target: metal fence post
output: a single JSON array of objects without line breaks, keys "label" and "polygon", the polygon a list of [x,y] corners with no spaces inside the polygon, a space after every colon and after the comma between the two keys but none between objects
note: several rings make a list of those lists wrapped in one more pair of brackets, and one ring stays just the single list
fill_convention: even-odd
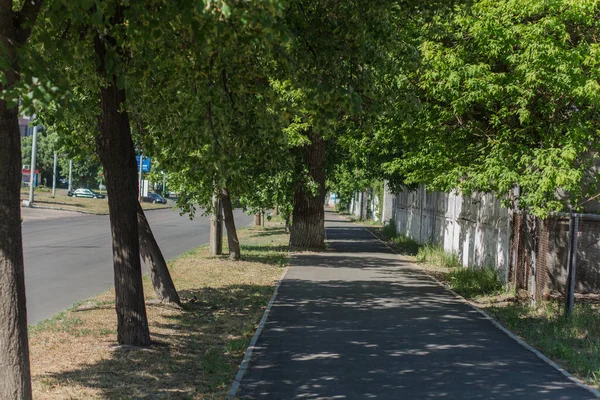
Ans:
[{"label": "metal fence post", "polygon": [[573,215],[572,210],[570,212],[569,233],[568,260],[568,276],[566,290],[566,296],[565,317],[570,317],[573,311],[574,305],[574,299],[576,283],[576,269],[578,238],[579,215]]}]

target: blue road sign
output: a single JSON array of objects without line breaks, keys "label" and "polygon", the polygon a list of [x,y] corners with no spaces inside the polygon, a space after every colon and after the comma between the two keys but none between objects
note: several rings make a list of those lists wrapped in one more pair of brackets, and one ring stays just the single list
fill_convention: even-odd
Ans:
[{"label": "blue road sign", "polygon": [[[142,172],[146,173],[151,171],[151,161],[150,157],[142,156]],[[138,154],[136,157],[137,166],[137,170],[139,171],[140,165],[140,157]]]}]

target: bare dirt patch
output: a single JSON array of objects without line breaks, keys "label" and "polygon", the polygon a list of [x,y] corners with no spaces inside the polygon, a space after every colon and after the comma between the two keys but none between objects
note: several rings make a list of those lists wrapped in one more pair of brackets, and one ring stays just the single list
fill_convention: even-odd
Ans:
[{"label": "bare dirt patch", "polygon": [[[122,399],[126,398],[167,399],[203,399],[224,398],[254,331],[286,263],[288,238],[281,224],[271,222],[264,228],[255,227],[239,230],[244,260],[237,262],[229,261],[226,257],[212,258],[205,246],[183,256],[171,263],[171,273],[184,303],[183,311],[149,304],[147,309],[153,345],[146,349],[116,346],[116,320],[114,310],[114,292],[110,291],[85,302],[89,310],[75,311],[75,307],[31,328],[30,341],[34,395],[38,399]],[[146,278],[145,291],[148,301],[154,298],[150,283]]]}]

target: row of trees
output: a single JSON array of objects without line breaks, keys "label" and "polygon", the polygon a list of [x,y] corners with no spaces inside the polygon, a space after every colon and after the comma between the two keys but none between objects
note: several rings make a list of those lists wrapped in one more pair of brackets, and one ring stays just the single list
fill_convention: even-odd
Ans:
[{"label": "row of trees", "polygon": [[329,178],[331,188],[342,193],[348,202],[351,192],[362,190],[374,181],[387,180],[392,188],[425,183],[429,189],[493,192],[503,197],[518,186],[518,207],[542,218],[552,212],[575,208],[598,192],[598,134],[599,78],[598,74],[600,25],[598,18],[600,7],[597,1],[538,0],[516,1],[479,0],[472,2],[441,4],[436,8],[412,10],[397,31],[403,38],[394,55],[396,63],[387,75],[383,69],[379,85],[393,87],[392,93],[386,97],[385,110],[373,116],[373,130],[359,130],[343,139],[349,155]]},{"label": "row of trees", "polygon": [[19,214],[20,152],[17,107],[20,98],[25,113],[39,115],[40,122],[74,155],[95,153],[101,161],[107,185],[113,243],[118,343],[150,345],[141,281],[140,254],[149,265],[158,298],[177,304],[179,300],[160,251],[137,201],[135,149],[140,147],[169,173],[171,189],[179,193],[179,207],[193,215],[198,207],[212,213],[216,197],[222,200],[232,257],[240,255],[231,204],[239,202],[252,211],[276,206],[291,223],[290,245],[302,248],[324,248],[324,202],[326,185],[346,197],[375,180],[386,180],[393,186],[427,183],[431,188],[506,192],[515,185],[522,187],[520,204],[541,215],[578,201],[596,188],[594,162],[597,139],[595,119],[598,87],[598,3],[568,0],[482,0],[465,2],[394,0],[242,1],[203,0],[138,1],[108,0],[0,0],[0,188],[0,357],[2,398],[30,398],[21,234]]},{"label": "row of trees", "polygon": [[232,256],[240,256],[232,210],[232,198],[253,210],[276,207],[292,222],[290,245],[303,248],[323,248],[325,180],[329,148],[336,148],[336,135],[358,123],[377,100],[374,81],[378,62],[386,60],[388,43],[393,43],[390,15],[395,2],[342,1],[288,2],[269,0],[254,2],[209,0],[199,1],[41,0],[0,0],[0,142],[0,222],[0,367],[0,398],[31,398],[30,388],[19,198],[21,155],[17,116],[20,99],[23,113],[39,115],[38,120],[74,155],[95,153],[101,162],[107,186],[113,244],[118,343],[142,346],[151,345],[142,288],[140,256],[149,264],[155,290],[160,299],[176,304],[180,303],[163,258],[137,200],[135,148],[141,148],[168,172],[173,190],[179,192],[179,207],[193,215],[197,206],[212,213],[215,195],[222,200]]},{"label": "row of trees", "polygon": [[[72,174],[74,187],[97,187],[101,179],[102,167],[99,161],[93,153],[84,156],[82,150],[73,151],[66,150],[61,147],[56,133],[43,132],[38,134],[37,141],[37,150],[36,167],[40,172],[42,179],[40,183],[51,187],[54,170],[54,154],[58,153],[58,165],[57,163],[58,176],[68,177],[69,171],[69,162],[72,161]],[[21,137],[22,165],[30,165],[31,161],[32,141],[32,136]],[[75,158],[66,157],[65,154],[73,154]]]}]

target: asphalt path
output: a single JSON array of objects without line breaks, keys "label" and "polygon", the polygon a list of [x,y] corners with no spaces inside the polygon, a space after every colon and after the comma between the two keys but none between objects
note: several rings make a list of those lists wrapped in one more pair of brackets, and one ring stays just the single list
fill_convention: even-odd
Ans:
[{"label": "asphalt path", "polygon": [[[98,294],[114,286],[110,226],[108,216],[94,215],[44,210],[23,210],[23,234],[28,323],[34,324],[50,317],[77,302]],[[178,211],[170,209],[148,210],[146,215],[166,259],[170,260],[209,241],[209,218],[198,216],[192,221],[187,215],[180,216]],[[237,227],[249,225],[253,218],[240,210],[235,210],[235,218]]]},{"label": "asphalt path", "polygon": [[257,342],[247,371],[241,382],[238,396],[242,399],[468,399],[578,400],[596,398],[591,392],[577,385],[497,328],[481,314],[432,280],[410,261],[394,254],[364,228],[346,221],[331,213],[327,213],[326,229],[328,241],[328,251],[317,253],[301,253],[294,256],[263,330]]}]

